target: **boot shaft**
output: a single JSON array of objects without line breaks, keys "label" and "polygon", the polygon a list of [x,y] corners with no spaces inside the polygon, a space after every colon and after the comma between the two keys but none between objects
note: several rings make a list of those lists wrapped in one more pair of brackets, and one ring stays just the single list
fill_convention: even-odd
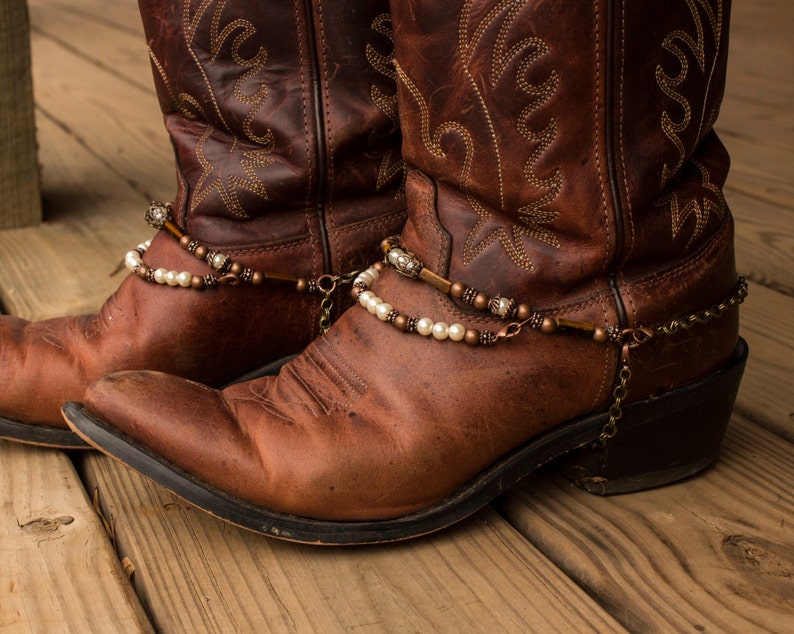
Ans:
[{"label": "boot shaft", "polygon": [[[190,233],[211,243],[240,246],[285,243],[310,237],[322,253],[315,270],[337,270],[346,264],[351,250],[337,234],[349,232],[358,224],[400,213],[402,176],[393,74],[387,66],[391,56],[387,2],[370,2],[360,7],[344,2],[269,2],[256,7],[238,0],[139,0],[160,102],[177,157],[179,190],[175,204],[179,221]],[[381,225],[371,239],[376,242],[383,229]]]},{"label": "boot shaft", "polygon": [[[438,220],[451,239],[440,248],[448,250],[450,275],[490,292],[514,293],[539,306],[552,306],[592,294],[612,295],[619,318],[628,320],[619,281],[657,275],[704,250],[717,234],[732,231],[721,190],[728,170],[728,156],[713,132],[725,82],[729,3],[718,0],[678,0],[668,3],[604,0],[588,4],[508,0],[483,2],[467,0],[448,3],[413,3],[409,9],[393,2],[400,109],[406,163],[430,175],[435,182]],[[720,294],[734,282],[728,236],[719,255]],[[427,226],[415,232],[428,236]]]}]

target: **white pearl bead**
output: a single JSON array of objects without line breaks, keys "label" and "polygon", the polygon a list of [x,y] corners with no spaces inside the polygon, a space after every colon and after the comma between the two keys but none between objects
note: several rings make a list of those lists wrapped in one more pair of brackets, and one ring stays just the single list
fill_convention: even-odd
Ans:
[{"label": "white pearl bead", "polygon": [[166,282],[165,277],[168,271],[164,268],[160,268],[154,271],[154,280],[159,284],[165,284]]},{"label": "white pearl bead", "polygon": [[359,296],[359,302],[362,306],[366,308],[369,301],[375,294],[370,291],[363,291]]},{"label": "white pearl bead", "polygon": [[497,312],[498,316],[505,316],[510,305],[510,299],[506,298],[500,298],[498,303]]},{"label": "white pearl bead", "polygon": [[404,255],[404,251],[400,248],[396,247],[389,251],[387,258],[392,265],[396,265],[400,256]]},{"label": "white pearl bead", "polygon": [[226,258],[224,254],[219,253],[214,256],[212,260],[212,264],[213,268],[218,269],[222,266]]},{"label": "white pearl bead", "polygon": [[171,270],[165,274],[164,278],[167,285],[172,286],[177,286],[178,284],[177,277],[179,272]]},{"label": "white pearl bead", "polygon": [[140,255],[137,251],[129,251],[125,256],[125,265],[128,269],[133,270],[138,266],[142,264],[142,261]]},{"label": "white pearl bead", "polygon": [[376,313],[377,317],[382,321],[386,321],[390,312],[393,310],[393,306],[385,302],[378,305]]},{"label": "white pearl bead", "polygon": [[443,340],[447,338],[449,334],[449,326],[444,322],[438,322],[434,324],[432,330],[432,334],[435,339],[439,340]]},{"label": "white pearl bead", "polygon": [[374,280],[378,279],[379,275],[380,274],[378,270],[373,267],[369,267],[369,268],[365,270],[365,272],[370,274],[373,278]]},{"label": "white pearl bead", "polygon": [[146,240],[143,244],[146,249],[148,249],[151,245],[151,240]]},{"label": "white pearl bead", "polygon": [[189,271],[183,271],[176,276],[176,280],[179,286],[187,288],[191,285],[192,275]]},{"label": "white pearl bead", "polygon": [[433,331],[434,323],[431,319],[427,318],[422,318],[418,320],[416,328],[417,332],[425,336],[429,336]]},{"label": "white pearl bead", "polygon": [[448,333],[450,340],[455,341],[462,341],[465,336],[466,328],[462,324],[457,323],[450,325]]},{"label": "white pearl bead", "polygon": [[371,314],[375,314],[379,305],[383,303],[382,299],[374,295],[367,303],[367,309]]},{"label": "white pearl bead", "polygon": [[358,275],[356,279],[356,282],[362,281],[368,288],[374,282],[375,278],[368,271],[364,271]]},{"label": "white pearl bead", "polygon": [[137,250],[139,250],[146,251],[150,245],[150,244],[147,243],[145,242],[137,245]]}]

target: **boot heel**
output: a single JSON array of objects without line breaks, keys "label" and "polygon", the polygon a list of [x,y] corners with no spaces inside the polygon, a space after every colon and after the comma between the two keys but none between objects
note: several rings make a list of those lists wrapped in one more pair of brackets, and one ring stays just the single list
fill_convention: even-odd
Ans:
[{"label": "boot heel", "polygon": [[731,415],[748,354],[747,342],[740,338],[733,356],[725,366],[709,377],[659,396],[625,405],[617,435],[608,441],[606,447],[594,446],[583,447],[562,457],[556,466],[565,476],[590,493],[606,495],[638,491],[670,483],[701,471],[716,459]]}]

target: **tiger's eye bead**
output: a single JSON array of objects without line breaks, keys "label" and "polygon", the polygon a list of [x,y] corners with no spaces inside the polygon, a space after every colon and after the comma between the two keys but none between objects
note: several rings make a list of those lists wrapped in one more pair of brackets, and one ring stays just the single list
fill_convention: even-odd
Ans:
[{"label": "tiger's eye bead", "polygon": [[180,247],[186,250],[192,240],[192,238],[188,235],[184,235],[180,238],[179,243]]},{"label": "tiger's eye bead", "polygon": [[475,308],[479,310],[483,310],[487,309],[489,304],[490,298],[483,293],[479,293],[475,296],[473,304]]},{"label": "tiger's eye bead", "polygon": [[384,254],[388,252],[391,248],[391,242],[389,238],[383,240],[380,244],[381,249]]},{"label": "tiger's eye bead", "polygon": [[458,299],[462,297],[466,289],[466,285],[459,282],[454,282],[450,288],[450,295],[453,297]]},{"label": "tiger's eye bead", "polygon": [[516,314],[518,319],[522,321],[529,319],[532,313],[531,309],[528,305],[524,304],[519,304]]},{"label": "tiger's eye bead", "polygon": [[474,346],[478,345],[480,340],[480,334],[478,330],[474,329],[468,329],[465,333],[464,338],[464,342],[469,345]]},{"label": "tiger's eye bead", "polygon": [[203,290],[205,287],[205,281],[203,277],[194,275],[191,279],[190,285],[194,289],[199,290]]},{"label": "tiger's eye bead", "polygon": [[554,333],[557,329],[557,321],[554,319],[549,317],[545,317],[542,322],[540,330],[545,334],[549,334]]},{"label": "tiger's eye bead", "polygon": [[207,247],[203,245],[199,245],[194,252],[194,256],[198,259],[202,260],[205,259],[209,251]]},{"label": "tiger's eye bead", "polygon": [[309,282],[303,278],[298,278],[296,285],[296,290],[301,293],[306,293],[309,289]]},{"label": "tiger's eye bead", "polygon": [[393,323],[394,327],[401,331],[405,331],[407,327],[408,321],[408,316],[400,314],[394,318]]},{"label": "tiger's eye bead", "polygon": [[608,340],[608,334],[605,329],[596,326],[593,336],[593,340],[599,343],[606,343]]},{"label": "tiger's eye bead", "polygon": [[229,270],[232,273],[239,276],[244,272],[244,266],[238,262],[233,262]]},{"label": "tiger's eye bead", "polygon": [[261,285],[265,279],[264,275],[260,271],[256,271],[252,273],[252,274],[250,283],[255,286]]}]

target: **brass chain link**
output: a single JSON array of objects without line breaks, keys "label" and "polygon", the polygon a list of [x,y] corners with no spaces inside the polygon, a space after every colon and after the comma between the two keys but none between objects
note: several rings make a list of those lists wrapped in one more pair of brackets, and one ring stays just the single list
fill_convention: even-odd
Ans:
[{"label": "brass chain link", "polygon": [[675,319],[657,328],[656,331],[661,334],[673,335],[683,330],[687,330],[698,324],[703,324],[713,319],[721,317],[724,313],[733,309],[743,302],[748,293],[748,285],[745,277],[739,276],[738,278],[736,292],[729,298],[723,302],[706,310],[695,313],[683,318]]},{"label": "brass chain link", "polygon": [[[672,320],[652,331],[644,329],[627,329],[621,332],[623,347],[621,356],[622,366],[618,376],[618,381],[612,393],[612,402],[608,411],[609,415],[609,420],[603,427],[595,446],[605,447],[608,441],[618,433],[617,423],[623,416],[621,405],[628,395],[628,386],[631,375],[629,364],[630,350],[648,341],[656,334],[673,335],[683,330],[688,330],[698,324],[703,324],[720,317],[725,313],[735,308],[744,301],[748,294],[748,285],[746,279],[742,276],[738,276],[736,289],[733,295],[724,301],[703,311],[696,312],[685,317]],[[638,338],[638,332],[643,334]]]},{"label": "brass chain link", "polygon": [[318,291],[323,293],[324,295],[320,305],[320,313],[319,326],[321,335],[325,335],[331,327],[331,312],[334,304],[332,294],[336,290],[339,285],[350,284],[361,271],[354,271],[337,276],[327,275],[320,276],[316,281],[316,287]]}]

